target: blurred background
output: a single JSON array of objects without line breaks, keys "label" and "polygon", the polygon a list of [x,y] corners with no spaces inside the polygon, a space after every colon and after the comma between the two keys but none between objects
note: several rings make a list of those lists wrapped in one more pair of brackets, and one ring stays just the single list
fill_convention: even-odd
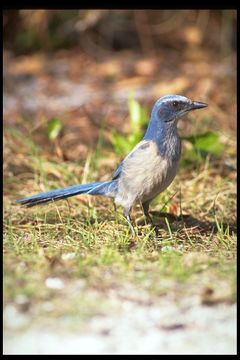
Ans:
[{"label": "blurred background", "polygon": [[25,54],[40,51],[52,51],[63,49],[77,48],[87,54],[93,56],[97,61],[116,51],[131,49],[148,56],[156,55],[165,48],[177,51],[183,51],[192,46],[205,48],[226,57],[236,46],[236,12],[232,10],[114,10],[5,10],[3,15],[4,37],[4,44],[7,49],[11,50],[16,54]]},{"label": "blurred background", "polygon": [[[148,114],[153,103],[161,96],[173,93],[185,95],[193,99],[210,103],[208,117],[211,121],[205,123],[207,128],[235,130],[236,42],[236,12],[232,10],[54,10],[8,10],[3,13],[4,65],[4,115],[5,123],[20,126],[19,113],[27,127],[37,127],[37,132],[33,130],[31,135],[41,137],[41,129],[49,119],[57,117],[68,126],[66,130],[71,136],[71,144],[64,138],[65,134],[63,129],[61,144],[63,155],[67,159],[86,155],[85,144],[94,146],[99,138],[99,127],[105,126],[103,137],[107,142],[111,140],[112,132],[108,129],[113,127],[122,132],[129,132],[128,103],[129,97],[134,97],[148,108]],[[189,126],[185,123],[186,133]],[[199,129],[204,124],[198,124]]]}]

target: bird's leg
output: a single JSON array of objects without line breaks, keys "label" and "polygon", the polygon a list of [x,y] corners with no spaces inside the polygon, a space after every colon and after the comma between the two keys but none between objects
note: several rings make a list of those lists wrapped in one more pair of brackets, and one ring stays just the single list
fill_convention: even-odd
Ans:
[{"label": "bird's leg", "polygon": [[152,218],[149,214],[149,203],[151,202],[144,202],[146,203],[142,203],[142,207],[143,207],[144,214],[148,223],[151,223],[151,225],[155,230],[156,236],[158,236],[158,229],[154,224]]},{"label": "bird's leg", "polygon": [[149,202],[144,202],[146,203],[142,203],[143,211],[146,218],[147,222],[150,222],[153,227],[153,221],[150,215],[149,214]]},{"label": "bird's leg", "polygon": [[117,207],[114,201],[113,200],[113,205],[115,213],[117,211]]},{"label": "bird's leg", "polygon": [[124,215],[126,219],[127,220],[131,230],[132,234],[136,236],[136,232],[132,224],[132,221],[130,215],[130,210],[132,209],[126,208],[124,210]]}]

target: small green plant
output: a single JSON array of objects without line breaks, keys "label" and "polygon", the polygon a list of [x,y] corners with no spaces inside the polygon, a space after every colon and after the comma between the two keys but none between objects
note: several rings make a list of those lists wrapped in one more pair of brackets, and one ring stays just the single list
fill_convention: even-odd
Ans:
[{"label": "small green plant", "polygon": [[202,134],[194,135],[183,137],[181,139],[191,143],[192,147],[184,152],[182,159],[182,164],[186,166],[190,166],[195,165],[201,163],[210,155],[218,157],[222,154],[223,150],[223,146],[220,141],[219,136],[216,132],[208,131]]},{"label": "small green plant", "polygon": [[47,133],[49,140],[53,141],[54,140],[59,136],[60,132],[61,131],[63,126],[61,120],[57,118],[53,118],[48,122]]},{"label": "small green plant", "polygon": [[141,140],[143,133],[144,128],[146,128],[148,120],[148,112],[147,107],[141,106],[139,102],[134,98],[134,93],[130,93],[128,99],[128,108],[131,126],[131,130],[130,134],[126,136],[127,135],[119,134],[114,128],[112,131],[112,142],[115,151],[119,156],[123,156],[130,152],[135,145]]}]

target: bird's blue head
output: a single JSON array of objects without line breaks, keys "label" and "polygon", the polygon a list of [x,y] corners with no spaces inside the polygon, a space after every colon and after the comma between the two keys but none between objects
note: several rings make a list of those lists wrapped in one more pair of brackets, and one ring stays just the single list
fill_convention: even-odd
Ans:
[{"label": "bird's blue head", "polygon": [[152,110],[151,117],[148,127],[143,139],[146,140],[152,140],[156,142],[162,154],[165,153],[167,148],[171,142],[169,139],[172,135],[176,134],[176,127],[178,119],[190,111],[206,107],[208,105],[205,103],[191,100],[183,96],[177,95],[167,95],[157,100]]},{"label": "bird's blue head", "polygon": [[159,122],[172,124],[176,123],[177,120],[188,112],[194,110],[206,107],[208,105],[205,103],[191,100],[183,96],[177,95],[168,95],[162,97],[158,99],[153,108],[151,116],[151,119],[158,119]]}]

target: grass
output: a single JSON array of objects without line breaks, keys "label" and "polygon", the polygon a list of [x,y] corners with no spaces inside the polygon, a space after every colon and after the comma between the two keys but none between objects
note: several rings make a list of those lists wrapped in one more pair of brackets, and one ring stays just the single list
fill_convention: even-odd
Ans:
[{"label": "grass", "polygon": [[[97,160],[90,155],[87,160],[79,163],[67,162],[54,158],[50,161],[39,149],[31,138],[18,131],[5,127],[5,154],[4,241],[3,245],[4,257],[4,304],[17,303],[20,295],[24,297],[36,319],[44,321],[55,318],[66,319],[73,322],[109,310],[106,306],[106,295],[110,289],[118,289],[128,284],[149,293],[154,297],[168,295],[174,293],[175,298],[199,294],[203,303],[234,302],[236,294],[236,271],[235,267],[236,243],[236,204],[235,171],[226,171],[212,158],[208,158],[195,168],[190,169],[181,168],[175,182],[152,203],[152,215],[159,232],[158,237],[150,226],[146,224],[139,206],[135,209],[133,215],[137,225],[138,237],[132,235],[120,209],[115,212],[111,199],[97,197],[81,196],[28,210],[15,205],[14,201],[21,196],[81,182],[95,181],[100,178]],[[62,289],[53,289],[46,286],[47,278],[60,278],[64,285]],[[220,163],[224,164],[224,157],[232,153],[232,143],[226,149]],[[108,150],[103,147],[100,152],[102,158],[110,156]],[[120,161],[116,157],[115,164]]]}]

